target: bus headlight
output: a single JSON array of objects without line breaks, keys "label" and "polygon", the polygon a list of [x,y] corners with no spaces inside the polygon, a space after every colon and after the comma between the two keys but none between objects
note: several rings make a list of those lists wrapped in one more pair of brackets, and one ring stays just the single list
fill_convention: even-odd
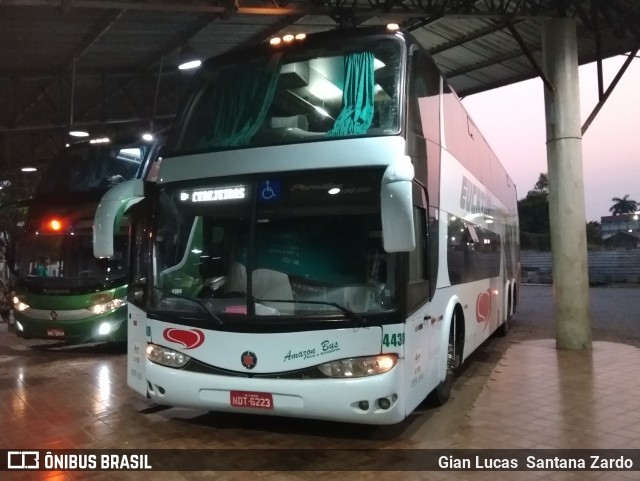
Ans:
[{"label": "bus headlight", "polygon": [[125,305],[126,305],[126,297],[122,298],[114,299],[110,301],[93,305],[88,309],[94,314],[101,314],[115,310]]},{"label": "bus headlight", "polygon": [[335,378],[349,378],[369,376],[388,372],[397,364],[398,356],[393,354],[382,355],[367,357],[350,358],[339,360],[329,362],[318,366],[319,369],[325,376]]},{"label": "bus headlight", "polygon": [[14,308],[18,311],[23,311],[29,308],[29,305],[26,304],[21,301],[20,300],[17,296],[14,296],[12,300],[13,300]]},{"label": "bus headlight", "polygon": [[104,322],[99,325],[98,330],[98,335],[103,336],[105,336],[111,332],[113,328],[112,324],[108,322]]},{"label": "bus headlight", "polygon": [[163,347],[153,344],[148,344],[146,350],[147,358],[152,362],[169,367],[176,368],[181,368],[189,362],[191,358],[186,355],[168,348]]}]

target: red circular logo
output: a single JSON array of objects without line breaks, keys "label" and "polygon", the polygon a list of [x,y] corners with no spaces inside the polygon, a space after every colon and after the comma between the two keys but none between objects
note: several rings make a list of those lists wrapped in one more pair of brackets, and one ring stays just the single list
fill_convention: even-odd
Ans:
[{"label": "red circular logo", "polygon": [[163,333],[163,337],[168,341],[177,343],[182,345],[184,349],[192,349],[198,347],[203,344],[205,337],[204,333],[197,329],[191,329],[189,330],[173,328],[166,328]]}]

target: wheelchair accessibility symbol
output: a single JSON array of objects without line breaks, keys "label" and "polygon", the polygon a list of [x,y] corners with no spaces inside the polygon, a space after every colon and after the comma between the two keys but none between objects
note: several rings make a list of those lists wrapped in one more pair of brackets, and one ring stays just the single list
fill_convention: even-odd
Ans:
[{"label": "wheelchair accessibility symbol", "polygon": [[264,201],[266,202],[278,200],[280,197],[280,190],[281,186],[279,180],[267,180],[263,181],[260,181],[258,187],[258,197],[260,201]]}]

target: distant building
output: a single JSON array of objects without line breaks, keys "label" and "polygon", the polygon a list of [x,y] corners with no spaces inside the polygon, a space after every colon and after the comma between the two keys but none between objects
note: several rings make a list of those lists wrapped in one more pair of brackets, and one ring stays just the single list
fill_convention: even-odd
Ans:
[{"label": "distant building", "polygon": [[614,234],[604,240],[604,244],[606,248],[621,249],[636,249],[640,248],[640,232],[620,232],[615,234]]},{"label": "distant building", "polygon": [[640,213],[636,212],[635,214],[624,214],[612,216],[605,216],[601,217],[600,230],[601,237],[606,240],[608,238],[618,233],[629,233],[640,232]]}]

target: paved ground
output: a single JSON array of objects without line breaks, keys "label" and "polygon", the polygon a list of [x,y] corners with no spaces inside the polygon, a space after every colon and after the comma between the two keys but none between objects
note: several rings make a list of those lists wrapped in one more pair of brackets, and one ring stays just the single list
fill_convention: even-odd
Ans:
[{"label": "paved ground", "polygon": [[[640,363],[640,349],[622,344],[595,342],[593,353],[561,353],[553,348],[552,288],[547,286],[523,286],[520,307],[508,337],[490,339],[469,360],[455,382],[451,402],[439,409],[424,405],[405,421],[387,428],[245,415],[232,415],[182,409],[156,409],[125,387],[125,355],[107,347],[52,350],[37,348],[42,342],[20,340],[5,332],[6,326],[0,326],[0,449],[125,448],[218,448],[340,449],[355,448],[559,448],[619,447],[640,448],[640,379],[635,372]],[[62,480],[93,479],[97,481],[154,479],[176,481],[197,479],[236,480],[252,479],[323,480],[329,479],[364,480],[507,480],[640,480],[640,472],[613,473],[485,472],[443,473],[373,472],[333,473],[328,461],[325,473],[241,472],[214,473],[71,473],[0,473],[0,480]],[[640,288],[594,288],[590,290],[595,339],[640,346]],[[387,455],[389,471],[402,470],[402,460]],[[365,466],[379,461],[375,452],[356,461]],[[241,467],[252,460],[236,452],[234,460]]]}]

